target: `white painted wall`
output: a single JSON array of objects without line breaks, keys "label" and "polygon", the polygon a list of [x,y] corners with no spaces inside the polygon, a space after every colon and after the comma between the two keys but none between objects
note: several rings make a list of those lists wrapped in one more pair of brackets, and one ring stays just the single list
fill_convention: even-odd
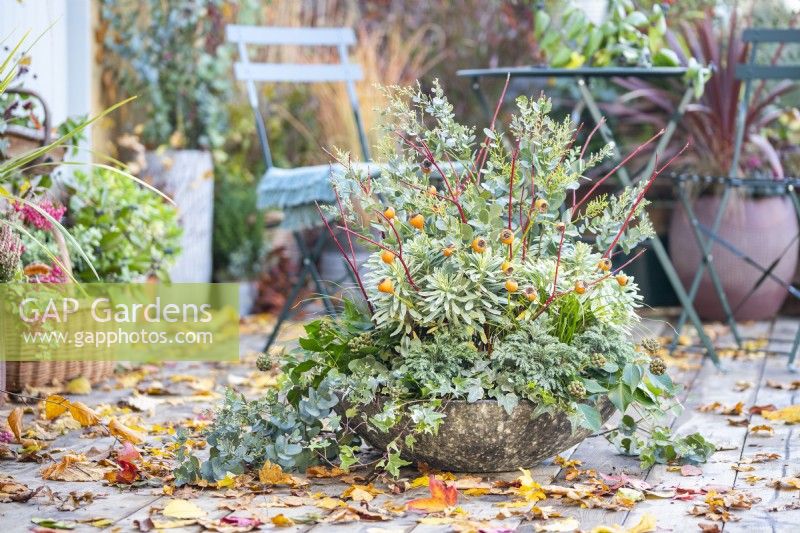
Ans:
[{"label": "white painted wall", "polygon": [[29,76],[26,86],[40,93],[46,100],[52,112],[54,126],[69,116],[85,115],[91,113],[93,99],[92,66],[93,60],[91,22],[91,0],[0,0],[0,41],[4,47],[13,47],[27,30],[31,30],[27,40],[32,60],[31,71],[37,75],[36,80]]}]

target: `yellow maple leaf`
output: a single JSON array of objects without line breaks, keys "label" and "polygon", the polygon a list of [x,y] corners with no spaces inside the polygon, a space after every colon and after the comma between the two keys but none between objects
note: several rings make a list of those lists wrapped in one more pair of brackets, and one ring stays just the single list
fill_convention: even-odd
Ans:
[{"label": "yellow maple leaf", "polygon": [[277,527],[290,527],[295,525],[295,523],[292,519],[287,517],[283,514],[279,514],[271,518],[271,523]]},{"label": "yellow maple leaf", "polygon": [[183,499],[171,499],[163,509],[162,514],[167,517],[181,519],[198,519],[204,517],[207,513],[198,506],[198,505],[190,501]]},{"label": "yellow maple leaf", "polygon": [[518,479],[520,486],[518,490],[518,494],[526,499],[529,503],[534,503],[547,497],[540,484],[533,480],[532,476],[529,470],[525,469],[520,469],[523,474]]},{"label": "yellow maple leaf", "polygon": [[53,420],[65,412],[66,412],[70,403],[67,399],[59,395],[49,395],[44,401],[44,415],[47,420]]},{"label": "yellow maple leaf", "polygon": [[108,423],[107,427],[110,433],[122,441],[126,441],[132,444],[139,444],[144,442],[144,436],[134,430],[119,422],[116,418],[112,417]]},{"label": "yellow maple leaf", "polygon": [[770,420],[778,420],[790,423],[800,423],[800,404],[797,404],[773,411],[765,411],[760,415]]},{"label": "yellow maple leaf", "polygon": [[272,485],[294,485],[294,480],[292,476],[284,472],[280,466],[274,463],[267,461],[258,472],[259,480],[262,483]]}]

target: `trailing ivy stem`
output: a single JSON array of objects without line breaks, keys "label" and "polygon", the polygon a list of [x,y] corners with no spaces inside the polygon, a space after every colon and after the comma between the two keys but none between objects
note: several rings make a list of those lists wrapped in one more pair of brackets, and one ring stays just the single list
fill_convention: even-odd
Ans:
[{"label": "trailing ivy stem", "polygon": [[355,279],[360,291],[365,299],[365,300],[372,316],[374,313],[374,309],[370,301],[362,281],[357,267],[347,254],[339,241],[317,202],[314,203],[325,226],[335,245],[353,273]]},{"label": "trailing ivy stem", "polygon": [[[602,256],[607,258],[610,253],[616,245],[629,224],[636,211],[657,177],[677,158],[682,155],[684,151],[689,147],[688,141],[681,150],[676,154],[663,166],[659,169],[655,170],[642,190],[637,196],[627,216],[611,244]],[[658,157],[656,154],[655,167],[658,163]]]},{"label": "trailing ivy stem", "polygon": [[647,146],[664,134],[665,130],[661,129],[660,131],[635,149],[625,157],[622,161],[596,182],[593,186],[572,209],[572,215],[573,219],[580,208],[591,196],[594,191],[604,182],[621,168]]},{"label": "trailing ivy stem", "polygon": [[408,267],[404,260],[397,251],[393,250],[382,244],[366,236],[348,228],[341,226],[337,226],[338,229],[341,229],[348,233],[369,243],[381,249],[393,254],[400,262],[405,272],[407,279],[416,292],[420,289],[418,287],[415,283]]}]

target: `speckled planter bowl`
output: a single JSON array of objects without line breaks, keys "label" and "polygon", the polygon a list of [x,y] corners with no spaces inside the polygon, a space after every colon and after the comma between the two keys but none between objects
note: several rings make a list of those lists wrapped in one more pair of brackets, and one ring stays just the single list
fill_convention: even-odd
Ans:
[{"label": "speckled planter bowl", "polygon": [[[495,400],[483,400],[478,402],[450,401],[442,410],[446,416],[436,435],[415,434],[416,442],[412,451],[402,445],[400,450],[404,458],[415,463],[426,463],[430,467],[453,472],[502,472],[531,467],[577,444],[592,434],[591,430],[581,428],[573,430],[567,415],[560,413],[554,415],[544,414],[534,418],[535,404],[522,400],[510,416]],[[354,424],[360,436],[377,449],[384,449],[396,437],[403,434],[400,429],[404,424],[397,424],[397,428],[385,433],[375,431],[362,424]],[[597,404],[604,422],[608,420],[615,410],[611,402],[604,398]],[[381,411],[380,403],[372,403],[362,410],[368,417]]]}]

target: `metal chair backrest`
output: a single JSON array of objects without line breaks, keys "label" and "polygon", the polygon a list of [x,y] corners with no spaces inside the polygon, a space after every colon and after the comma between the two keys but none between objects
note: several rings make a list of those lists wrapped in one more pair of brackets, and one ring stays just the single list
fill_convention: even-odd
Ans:
[{"label": "metal chair backrest", "polygon": [[739,110],[736,127],[736,140],[733,158],[729,174],[733,177],[737,177],[740,154],[745,133],[746,115],[752,93],[752,80],[800,80],[800,65],[761,65],[756,63],[758,46],[763,43],[776,44],[800,43],[800,29],[777,29],[752,28],[743,30],[742,41],[751,45],[747,63],[736,65],[736,78],[745,82],[745,93],[739,104]]},{"label": "metal chair backrest", "polygon": [[[348,63],[348,47],[356,43],[355,33],[349,28],[315,28],[271,27],[236,25],[227,25],[226,30],[227,40],[238,45],[239,61],[234,64],[234,72],[236,79],[246,83],[249,102],[255,115],[259,137],[265,162],[269,169],[273,164],[264,118],[261,112],[256,83],[294,82],[299,83],[344,82],[346,87],[358,133],[363,157],[366,161],[370,159],[368,145],[355,88],[355,82],[363,77],[360,66]],[[263,63],[250,61],[247,45],[271,46],[336,47],[339,57],[339,63],[321,64]]]}]

